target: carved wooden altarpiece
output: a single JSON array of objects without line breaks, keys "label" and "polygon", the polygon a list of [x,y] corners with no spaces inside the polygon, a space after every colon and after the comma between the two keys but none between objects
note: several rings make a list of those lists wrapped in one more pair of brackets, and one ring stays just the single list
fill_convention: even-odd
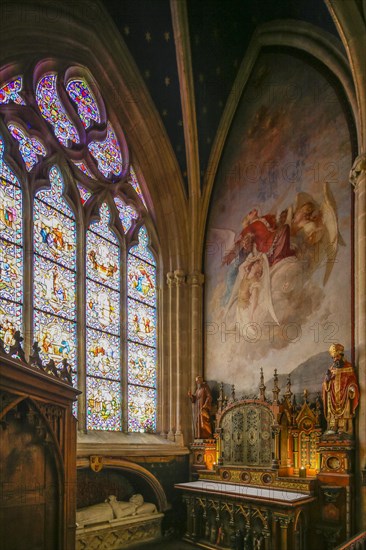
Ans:
[{"label": "carved wooden altarpiece", "polygon": [[324,425],[320,395],[310,402],[308,392],[304,390],[302,402],[298,404],[291,390],[291,382],[289,377],[282,399],[279,398],[280,391],[276,369],[271,400],[266,397],[263,375],[261,371],[258,396],[244,396],[238,399],[233,386],[230,398],[224,397],[222,384],[219,393],[215,423],[216,458],[213,465],[207,458],[212,449],[212,440],[195,440],[191,447],[194,455],[192,470],[194,482],[175,485],[182,492],[187,511],[187,524],[184,539],[206,548],[215,548],[249,550],[306,550],[310,548],[332,548],[352,534],[351,509],[352,477],[350,473],[353,442],[349,437],[323,435]]}]

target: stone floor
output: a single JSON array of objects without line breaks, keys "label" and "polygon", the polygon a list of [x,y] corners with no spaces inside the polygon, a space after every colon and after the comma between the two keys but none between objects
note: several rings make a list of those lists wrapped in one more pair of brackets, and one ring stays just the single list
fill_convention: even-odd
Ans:
[{"label": "stone floor", "polygon": [[178,539],[172,540],[164,540],[164,539],[160,541],[148,544],[141,546],[141,550],[194,550],[199,548],[203,548],[188,543]]}]

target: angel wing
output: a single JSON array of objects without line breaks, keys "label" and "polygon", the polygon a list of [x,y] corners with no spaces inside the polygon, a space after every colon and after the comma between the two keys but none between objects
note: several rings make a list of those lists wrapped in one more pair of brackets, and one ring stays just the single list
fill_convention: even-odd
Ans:
[{"label": "angel wing", "polygon": [[235,232],[229,229],[216,229],[214,228],[209,230],[207,236],[205,256],[206,256],[206,262],[210,264],[210,270],[214,279],[215,291],[215,299],[212,300],[217,304],[218,311],[220,311],[220,318],[225,319],[232,304],[235,300],[236,290],[233,291],[237,277],[238,269],[234,262],[227,266],[223,262],[225,255],[234,248],[235,242]]},{"label": "angel wing", "polygon": [[326,181],[324,184],[324,199],[321,207],[321,211],[324,228],[325,229],[324,234],[319,244],[319,260],[325,259],[326,267],[323,280],[323,286],[327,283],[335,263],[339,244],[345,247],[345,243],[339,232],[336,205],[335,200]]},{"label": "angel wing", "polygon": [[261,289],[261,298],[260,302],[264,310],[269,313],[274,322],[278,325],[280,324],[276,315],[273,304],[272,298],[270,276],[270,270],[267,256],[263,254],[263,271]]},{"label": "angel wing", "polygon": [[309,275],[320,267],[325,264],[326,267],[323,280],[323,286],[327,283],[333,268],[335,262],[339,243],[344,245],[344,242],[338,230],[337,209],[335,201],[326,181],[323,188],[323,201],[320,206],[311,195],[304,193],[299,193],[296,200],[295,211],[292,221],[291,230],[294,237],[294,243],[297,248],[297,257],[303,261]]}]

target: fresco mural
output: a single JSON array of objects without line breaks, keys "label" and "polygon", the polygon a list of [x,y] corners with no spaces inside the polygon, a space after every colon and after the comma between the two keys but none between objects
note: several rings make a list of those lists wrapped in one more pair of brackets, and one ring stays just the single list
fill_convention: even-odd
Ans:
[{"label": "fresco mural", "polygon": [[329,362],[327,351],[332,342],[341,341],[351,348],[351,191],[348,176],[352,163],[350,130],[342,105],[332,84],[318,70],[305,60],[283,52],[260,54],[239,104],[223,155],[213,191],[206,239],[205,262],[206,284],[205,307],[205,375],[207,380],[234,383],[240,392],[256,392],[261,366],[268,381],[276,367],[281,376],[291,372],[295,391],[302,391],[305,383],[309,391],[318,391]]}]

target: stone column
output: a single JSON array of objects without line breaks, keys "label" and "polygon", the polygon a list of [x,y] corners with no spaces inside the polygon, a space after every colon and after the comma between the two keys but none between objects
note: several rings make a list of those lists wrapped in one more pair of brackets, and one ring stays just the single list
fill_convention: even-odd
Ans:
[{"label": "stone column", "polygon": [[176,332],[175,297],[175,292],[176,280],[173,272],[167,273],[168,295],[168,343],[169,365],[169,386],[170,390],[169,395],[169,417],[168,440],[175,441],[175,424],[176,420],[175,416],[176,386],[175,368],[176,366],[175,361],[176,357],[175,353],[176,347],[175,342]]},{"label": "stone column", "polygon": [[[202,358],[203,354],[202,319],[203,315],[202,311],[203,305],[203,298],[202,300],[204,276],[200,271],[194,271],[188,276],[187,283],[190,289],[190,328],[190,372],[191,384],[192,386],[197,375],[203,375],[203,365]],[[191,431],[191,423],[187,423],[186,427],[188,431]],[[193,439],[193,434],[189,432],[189,440]]]},{"label": "stone column", "polygon": [[158,322],[158,340],[161,342],[158,350],[158,400],[159,404],[158,409],[158,428],[162,437],[166,438],[169,430],[169,404],[170,388],[169,390],[170,364],[166,359],[168,355],[167,351],[169,347],[168,337],[164,338],[161,336],[164,334],[168,335],[168,317],[167,312],[168,292],[164,284],[162,289],[160,285],[156,287],[158,298],[159,309]]},{"label": "stone column", "polygon": [[184,445],[184,440],[182,430],[182,411],[186,408],[182,402],[183,398],[187,402],[187,396],[182,394],[185,390],[184,381],[184,361],[185,355],[184,351],[187,347],[187,342],[184,336],[186,334],[185,327],[186,326],[185,319],[186,318],[184,300],[183,296],[185,284],[185,273],[179,269],[174,272],[175,280],[176,295],[175,302],[175,313],[176,319],[175,323],[176,333],[175,343],[176,343],[175,359],[176,377],[176,425],[175,442]]},{"label": "stone column", "polygon": [[366,153],[356,158],[350,174],[350,182],[354,186],[355,198],[355,233],[354,237],[355,271],[355,287],[354,291],[355,307],[355,360],[361,396],[360,404],[356,413],[356,437],[358,441],[356,456],[355,486],[360,488],[356,498],[356,509],[360,510],[357,515],[359,522],[357,530],[366,529],[366,486],[361,486],[361,470],[366,467],[366,404],[365,400],[366,394]]}]

